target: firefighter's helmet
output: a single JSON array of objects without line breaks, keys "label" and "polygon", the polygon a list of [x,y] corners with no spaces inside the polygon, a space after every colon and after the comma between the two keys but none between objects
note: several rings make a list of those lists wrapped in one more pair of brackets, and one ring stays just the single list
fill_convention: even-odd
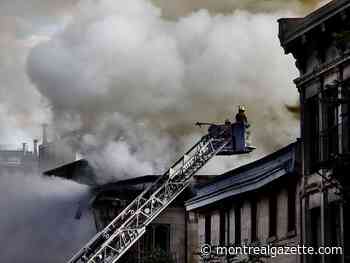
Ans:
[{"label": "firefighter's helmet", "polygon": [[239,105],[238,109],[240,110],[238,111],[245,111],[246,109],[247,108],[243,105]]}]

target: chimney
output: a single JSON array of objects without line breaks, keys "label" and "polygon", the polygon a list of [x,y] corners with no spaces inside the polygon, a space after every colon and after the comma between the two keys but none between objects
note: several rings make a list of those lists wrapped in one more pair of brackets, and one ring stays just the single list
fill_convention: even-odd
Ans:
[{"label": "chimney", "polygon": [[47,124],[43,124],[42,127],[42,144],[44,145],[48,143],[47,132],[47,126],[48,126]]},{"label": "chimney", "polygon": [[38,141],[39,140],[35,139],[33,141],[33,148],[34,156],[37,157],[38,157]]},{"label": "chimney", "polygon": [[26,143],[22,143],[22,151],[25,156],[26,150]]}]

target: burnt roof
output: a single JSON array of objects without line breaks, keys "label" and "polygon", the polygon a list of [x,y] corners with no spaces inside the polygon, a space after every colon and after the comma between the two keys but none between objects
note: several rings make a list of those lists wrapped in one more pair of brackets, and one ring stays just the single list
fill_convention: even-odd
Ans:
[{"label": "burnt roof", "polygon": [[81,159],[55,168],[42,173],[46,176],[55,176],[63,178],[68,179],[99,188],[100,187],[106,187],[114,185],[123,186],[145,183],[153,182],[159,175],[148,175],[119,180],[114,182],[109,183],[100,185],[96,179],[96,174],[102,171],[98,171],[91,165],[90,165],[89,161],[85,159]]},{"label": "burnt roof", "polygon": [[[102,184],[97,180],[97,175],[104,172],[100,170],[96,170],[86,159],[82,159],[51,169],[42,173],[46,176],[54,176],[63,178],[75,181],[79,183],[94,187],[96,189],[101,189],[118,188],[136,185],[149,183],[154,182],[159,175],[147,175],[118,180],[116,177],[116,181]],[[195,175],[196,181],[196,185],[201,185],[212,177],[211,175]]]},{"label": "burnt roof", "polygon": [[91,186],[95,186],[97,185],[96,174],[94,168],[90,165],[88,161],[84,159],[81,159],[55,168],[47,171],[43,172],[43,175],[48,176],[55,176],[75,181],[79,183],[84,184]]},{"label": "burnt roof", "polygon": [[152,183],[160,176],[158,175],[144,175],[146,176],[142,176],[121,180],[105,184],[102,185],[95,188],[98,191],[104,191],[115,190],[123,188],[131,187],[135,187],[138,185],[144,185]]}]

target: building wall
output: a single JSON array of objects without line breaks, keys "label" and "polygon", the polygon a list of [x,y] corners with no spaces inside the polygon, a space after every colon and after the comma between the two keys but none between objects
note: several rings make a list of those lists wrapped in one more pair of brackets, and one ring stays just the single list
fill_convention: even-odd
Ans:
[{"label": "building wall", "polygon": [[[169,253],[175,261],[175,263],[185,263],[187,255],[186,256],[187,250],[186,251],[187,244],[186,235],[187,231],[186,226],[186,212],[184,206],[176,206],[174,205],[169,207],[160,214],[151,224],[147,231],[153,231],[152,226],[160,225],[169,227]],[[106,201],[95,201],[93,207],[93,211],[95,219],[95,223],[98,231],[100,231],[112,220],[118,215],[130,200],[122,200],[122,206],[113,206],[113,204]],[[138,262],[137,259],[138,255],[144,253],[142,252],[148,253],[148,248],[143,246],[147,246],[152,247],[149,237],[153,236],[152,238],[154,243],[166,243],[168,240],[156,240],[156,237],[151,234],[146,232],[144,236],[130,249],[129,254],[126,255],[128,262]],[[197,228],[196,221],[192,222],[190,230],[194,233]],[[105,194],[106,197],[118,199],[117,196],[112,196],[109,194]],[[131,259],[130,257],[135,257],[135,259]],[[198,243],[195,239],[193,242]]]},{"label": "building wall", "polygon": [[2,174],[6,173],[10,174],[19,173],[24,173],[29,175],[38,173],[38,157],[32,152],[25,149],[21,150],[16,150],[0,149],[0,171]]},{"label": "building wall", "polygon": [[[348,224],[336,223],[340,226],[334,227],[334,218],[341,218],[344,211],[344,223],[349,216],[346,208],[342,211],[342,205],[339,205],[339,196],[334,195],[334,183],[339,184],[343,190],[343,198],[349,199],[350,180],[348,180],[350,144],[350,41],[348,34],[350,27],[350,9],[348,1],[332,1],[327,5],[321,8],[309,17],[299,20],[298,24],[293,24],[288,30],[295,33],[285,38],[287,31],[283,31],[287,25],[286,20],[280,20],[281,43],[287,54],[291,52],[297,60],[296,64],[301,75],[294,81],[300,94],[301,110],[301,133],[303,144],[303,197],[302,220],[298,222],[303,226],[303,243],[318,243],[323,246],[332,245],[342,245],[346,254],[344,258],[340,259],[325,257],[318,259],[324,263],[331,262],[346,262],[350,260],[350,235],[345,233]],[[316,111],[312,110],[312,100],[316,100]],[[300,27],[304,29],[301,35],[296,32]],[[306,263],[313,262],[311,258],[304,258]],[[338,233],[329,234],[331,228]],[[311,124],[316,120],[318,128]],[[313,15],[319,19],[310,19]],[[340,104],[339,98],[344,99]],[[342,238],[346,241],[341,243]]]},{"label": "building wall", "polygon": [[228,222],[230,226],[229,229],[229,236],[228,243],[230,244],[234,244],[236,243],[235,236],[235,216],[236,216],[234,207],[231,207],[228,212],[229,222]]},{"label": "building wall", "polygon": [[258,234],[257,235],[259,240],[267,240],[269,235],[269,227],[268,229],[269,223],[269,202],[267,196],[263,195],[262,195],[260,200],[258,201],[257,208],[257,215],[258,219],[257,226],[258,224],[257,230]]},{"label": "building wall", "polygon": [[[199,220],[204,220],[204,218],[199,219],[198,214],[194,212],[188,212],[187,217],[187,230],[186,235],[187,233],[187,262],[190,263],[195,263],[199,261],[199,254],[198,256],[199,250],[200,238],[204,237],[205,236],[199,234],[201,230],[199,226],[205,226],[202,224],[198,224]],[[204,228],[202,233],[203,235],[204,233]],[[203,242],[204,240],[205,239],[201,240]]]},{"label": "building wall", "polygon": [[186,256],[186,238],[185,233],[186,235],[185,216],[185,207],[168,207],[160,216],[155,219],[153,223],[158,224],[170,224],[170,252],[176,261],[178,263],[184,263]]},{"label": "building wall", "polygon": [[277,192],[277,198],[278,202],[277,203],[277,239],[283,239],[287,237],[288,231],[287,227],[288,225],[288,195],[287,190],[288,189],[284,188]]},{"label": "building wall", "polygon": [[[320,31],[306,32],[304,36],[305,41],[301,47],[297,42],[292,52],[299,61],[306,61],[304,69],[300,67],[304,63],[298,63],[300,71],[300,76],[295,82],[300,93],[301,103],[301,126],[304,151],[303,165],[304,169],[304,204],[305,202],[303,221],[298,223],[303,224],[305,230],[303,243],[309,243],[321,246],[340,245],[343,226],[336,230],[338,235],[330,238],[329,232],[332,227],[332,218],[340,216],[341,209],[334,209],[331,216],[328,209],[339,196],[330,200],[334,186],[323,179],[329,174],[331,179],[335,165],[330,157],[349,152],[350,146],[349,142],[350,132],[349,118],[349,104],[339,104],[328,102],[344,95],[344,90],[349,88],[349,84],[336,85],[337,83],[350,79],[350,55],[349,42],[342,50],[335,35],[345,30],[349,30],[350,12],[346,10],[323,23]],[[317,102],[317,109],[314,115],[310,114],[310,102],[314,97]],[[325,262],[345,262],[344,260],[325,258],[319,259]],[[318,127],[311,126],[312,120],[318,118]],[[338,178],[344,177],[348,169],[338,174]],[[320,166],[323,161],[328,161],[328,167]],[[311,151],[315,145],[319,146],[316,151]],[[313,262],[310,257],[307,262]],[[310,134],[317,134],[311,137]],[[323,39],[321,44],[320,39]]]},{"label": "building wall", "polygon": [[201,213],[199,213],[197,214],[198,220],[198,247],[199,247],[205,244],[205,214]]},{"label": "building wall", "polygon": [[211,214],[211,244],[215,246],[219,245],[220,237],[220,214],[219,210],[214,210]]},{"label": "building wall", "polygon": [[[226,213],[227,221],[225,225],[226,239],[226,244],[231,245],[239,243],[235,238],[235,206],[240,204],[241,222],[241,238],[240,242],[248,244],[252,242],[251,238],[252,230],[252,219],[251,215],[252,209],[251,200],[253,197],[256,201],[257,211],[257,236],[260,244],[270,244],[278,246],[282,245],[287,246],[295,246],[299,244],[301,231],[300,226],[300,213],[299,200],[300,182],[296,185],[297,190],[294,197],[295,203],[295,227],[294,231],[288,231],[288,188],[289,184],[286,182],[280,182],[282,183],[268,191],[263,190],[257,193],[248,194],[242,199],[240,198],[236,201],[230,201],[230,207],[223,201],[218,203],[215,207],[222,207],[226,205],[227,209]],[[197,231],[198,241],[197,246],[191,243],[191,247],[199,247],[205,243],[205,217],[211,215],[211,245],[215,246],[219,244],[220,230],[220,214],[218,209],[206,209],[205,212],[197,211],[198,219],[198,233]],[[274,238],[269,237],[269,194],[272,192],[276,193],[277,199],[276,215],[277,219],[277,234]],[[265,262],[274,263],[297,263],[301,260],[299,256],[279,256],[275,258],[270,258]],[[198,262],[198,257],[189,263]]]},{"label": "building wall", "polygon": [[252,240],[250,240],[251,234],[251,205],[249,201],[248,200],[244,200],[244,201],[241,208],[241,242],[248,242]]}]

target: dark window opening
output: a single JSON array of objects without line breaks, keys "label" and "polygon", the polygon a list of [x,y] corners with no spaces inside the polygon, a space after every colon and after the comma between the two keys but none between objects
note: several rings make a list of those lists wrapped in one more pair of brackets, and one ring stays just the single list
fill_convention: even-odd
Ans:
[{"label": "dark window opening", "polygon": [[226,242],[225,236],[226,230],[225,232],[226,228],[226,214],[224,210],[220,211],[220,245],[225,245],[225,240]]},{"label": "dark window opening", "polygon": [[211,242],[211,215],[209,214],[205,216],[205,242],[206,244],[210,244]]},{"label": "dark window opening", "polygon": [[306,103],[304,113],[305,111],[305,119],[304,123],[305,127],[305,141],[308,141],[307,150],[306,150],[309,163],[308,168],[309,173],[314,172],[317,167],[317,164],[319,160],[319,109],[318,96],[313,97],[308,99]]},{"label": "dark window opening", "polygon": [[288,190],[288,232],[294,231],[296,226],[296,184],[294,183],[292,183]]},{"label": "dark window opening", "polygon": [[145,240],[144,248],[146,253],[153,250],[154,246],[154,235],[153,226],[151,225],[147,227],[147,229],[144,240]]},{"label": "dark window opening", "polygon": [[323,128],[322,133],[323,155],[323,160],[326,161],[334,157],[338,152],[338,127],[339,129],[338,120],[338,106],[336,102],[338,95],[338,88],[328,88],[323,94],[324,98],[322,99],[327,103],[323,103]]},{"label": "dark window opening", "polygon": [[241,243],[241,208],[240,206],[236,206],[234,211],[235,215],[235,243],[236,245],[240,245]]},{"label": "dark window opening", "polygon": [[142,240],[143,240],[141,246],[146,254],[156,249],[160,249],[168,254],[170,250],[170,225],[166,224],[152,224],[148,226],[145,234]]},{"label": "dark window opening", "polygon": [[154,235],[155,243],[154,247],[162,250],[165,252],[169,252],[170,248],[170,226],[168,225],[155,225],[154,230]]},{"label": "dark window opening", "polygon": [[251,240],[252,242],[257,241],[257,204],[256,200],[253,200],[251,203]]},{"label": "dark window opening", "polygon": [[[342,115],[343,133],[343,152],[346,153],[350,153],[350,104],[349,102],[347,103],[342,105]],[[350,100],[350,86],[349,82],[350,80],[347,80],[343,87],[342,91],[342,95],[345,100]]]},{"label": "dark window opening", "polygon": [[277,234],[277,195],[273,193],[273,194],[270,195],[269,200],[269,236],[271,237],[275,237]]},{"label": "dark window opening", "polygon": [[[165,258],[172,257],[170,249],[170,224],[163,224],[155,223],[147,226],[145,234],[134,244],[120,260],[120,262],[127,263],[137,263],[150,262],[151,258],[152,258],[160,252]],[[157,253],[155,254],[155,250]]]}]

